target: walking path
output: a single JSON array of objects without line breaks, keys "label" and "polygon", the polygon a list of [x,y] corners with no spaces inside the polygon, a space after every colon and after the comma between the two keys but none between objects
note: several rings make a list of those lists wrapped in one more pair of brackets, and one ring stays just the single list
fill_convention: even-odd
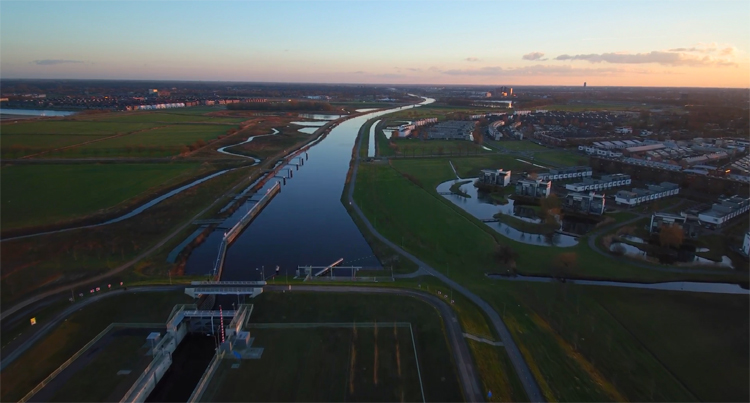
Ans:
[{"label": "walking path", "polygon": [[[430,274],[436,277],[469,299],[484,311],[503,343],[510,359],[525,389],[527,396],[531,402],[539,402],[544,401],[543,395],[513,338],[501,318],[489,304],[467,289],[396,245],[378,232],[373,226],[353,199],[353,192],[355,187],[358,168],[360,163],[359,152],[354,152],[355,161],[353,166],[349,189],[346,196],[349,203],[371,233],[381,241],[416,264]],[[362,135],[357,137],[356,151],[361,148]]]},{"label": "walking path", "polygon": [[495,346],[503,346],[503,342],[497,342],[493,341],[483,338],[467,333],[463,333],[464,337],[475,341],[484,343],[489,344]]}]

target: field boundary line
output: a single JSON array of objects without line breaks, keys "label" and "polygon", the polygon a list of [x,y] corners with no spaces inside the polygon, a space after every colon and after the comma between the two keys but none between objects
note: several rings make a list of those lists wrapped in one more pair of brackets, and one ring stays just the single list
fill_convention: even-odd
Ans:
[{"label": "field boundary line", "polygon": [[409,328],[411,336],[413,347],[415,358],[420,385],[420,390],[422,395],[422,399],[423,403],[425,403],[426,402],[424,392],[419,362],[418,355],[415,343],[415,341],[411,324],[409,324]]},{"label": "field boundary line", "polygon": [[380,326],[389,326],[406,328],[407,327],[411,328],[411,323],[407,322],[323,322],[321,323],[249,323],[245,326],[248,328],[263,329],[272,329],[276,328],[281,329],[287,329],[324,328],[349,328],[353,327],[362,328],[374,328]]},{"label": "field boundary line", "polygon": [[22,398],[19,401],[19,403],[24,403],[26,402],[53,380],[63,371],[101,339],[112,330],[117,327],[132,328],[164,326],[162,323],[112,323],[93,338],[77,352],[67,360]]}]

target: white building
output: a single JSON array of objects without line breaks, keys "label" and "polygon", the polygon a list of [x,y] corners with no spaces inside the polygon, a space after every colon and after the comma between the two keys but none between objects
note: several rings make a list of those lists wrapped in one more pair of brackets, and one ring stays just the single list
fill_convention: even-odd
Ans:
[{"label": "white building", "polygon": [[647,185],[647,189],[635,188],[630,191],[622,190],[615,195],[615,202],[622,205],[635,206],[644,203],[678,194],[680,189],[678,184],[667,182],[663,182],[658,185]]},{"label": "white building", "polygon": [[551,181],[540,179],[521,179],[517,182],[516,189],[516,194],[533,197],[549,197],[551,190]]},{"label": "white building", "polygon": [[698,218],[702,223],[712,227],[721,227],[728,221],[750,210],[750,199],[744,199],[736,195],[731,197],[719,200],[719,203],[715,203],[709,210],[699,213]]},{"label": "white building", "polygon": [[620,174],[614,174],[612,175],[603,175],[600,179],[584,178],[582,182],[574,183],[565,185],[566,189],[574,192],[597,191],[623,186],[630,185],[632,181],[630,175]]},{"label": "white building", "polygon": [[556,169],[552,169],[548,172],[538,174],[538,179],[549,180],[562,180],[566,179],[590,177],[592,176],[592,168],[583,166],[576,166],[572,167],[562,168]]},{"label": "white building", "polygon": [[742,246],[742,250],[745,255],[750,255],[750,231],[749,231],[745,234]]},{"label": "white building", "polygon": [[597,194],[593,192],[586,193],[588,194],[576,193],[568,193],[563,201],[563,206],[566,210],[586,214],[602,215],[605,210],[605,199],[603,194]]},{"label": "white building", "polygon": [[507,186],[510,182],[511,172],[510,170],[506,171],[501,169],[483,169],[479,178],[480,182],[486,184],[503,186],[503,187]]}]

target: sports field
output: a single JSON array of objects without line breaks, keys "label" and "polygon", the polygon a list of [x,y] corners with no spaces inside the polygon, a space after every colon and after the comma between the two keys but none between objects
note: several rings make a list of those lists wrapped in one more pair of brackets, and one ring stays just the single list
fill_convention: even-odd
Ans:
[{"label": "sports field", "polygon": [[[283,328],[251,328],[251,336],[256,338],[252,346],[265,348],[260,359],[239,361],[230,356],[222,360],[202,401],[224,401],[228,402],[259,401],[422,401],[421,383],[410,326],[406,324],[383,323],[363,323],[339,327]],[[239,368],[231,368],[238,363]],[[242,388],[235,385],[247,385]]]}]

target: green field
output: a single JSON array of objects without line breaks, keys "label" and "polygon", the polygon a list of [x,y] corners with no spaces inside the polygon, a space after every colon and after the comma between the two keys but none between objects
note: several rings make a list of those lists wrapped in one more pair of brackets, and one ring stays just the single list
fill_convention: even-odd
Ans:
[{"label": "green field", "polygon": [[496,281],[471,287],[500,313],[536,376],[547,398],[572,401],[603,400],[658,401],[747,401],[748,353],[748,296],[656,291],[556,284],[513,283]]},{"label": "green field", "polygon": [[81,217],[116,206],[128,200],[170,183],[175,184],[206,171],[198,163],[175,163],[173,164],[113,164],[61,165],[22,165],[2,167],[0,173],[2,177],[2,219],[1,224],[4,230],[56,223]]},{"label": "green field", "polygon": [[61,151],[46,154],[51,158],[133,157],[161,157],[177,155],[201,139],[204,143],[215,139],[221,135],[226,135],[228,131],[235,128],[235,126],[225,125],[170,125],[101,141]]},{"label": "green field", "polygon": [[[250,323],[298,323],[321,322],[349,323],[360,322],[409,322],[412,327],[426,401],[454,401],[463,400],[452,358],[452,353],[446,339],[442,322],[436,310],[431,306],[415,298],[391,295],[341,294],[296,292],[293,289],[291,293],[264,293],[253,300],[254,308]],[[392,326],[377,337],[393,336]],[[317,367],[296,370],[300,375],[309,371],[316,371]],[[270,348],[273,344],[264,345],[258,341],[257,347]],[[343,393],[344,383],[337,383],[341,389],[338,393]],[[408,354],[407,350],[404,346],[400,354]]]},{"label": "green field", "polygon": [[[98,227],[13,240],[6,240],[0,244],[2,276],[0,297],[3,305],[28,296],[39,289],[60,286],[72,281],[79,280],[113,269],[131,260],[164,238],[202,210],[239,181],[245,180],[254,172],[254,168],[241,168],[211,179],[171,197],[133,217],[119,222]],[[178,235],[161,248],[121,275],[136,280],[167,278],[167,271],[171,269],[173,275],[181,273],[181,266],[167,263],[166,254],[183,239]],[[186,236],[193,231],[194,227],[188,226],[181,235]]]},{"label": "green field", "polygon": [[111,113],[96,115],[83,115],[61,120],[42,120],[2,124],[2,144],[0,154],[4,158],[18,158],[103,138],[118,135],[118,137],[50,153],[43,156],[54,158],[113,157],[137,156],[158,157],[178,154],[181,146],[193,144],[198,140],[209,141],[225,133],[230,129],[237,128],[237,124],[249,119],[242,117],[209,116],[205,114],[223,109],[209,108],[190,108],[182,110],[151,112]]},{"label": "green field", "polygon": [[152,293],[126,294],[110,297],[81,309],[73,314],[53,330],[43,339],[34,345],[0,373],[0,381],[3,387],[0,393],[0,401],[17,401],[110,324],[114,322],[141,323],[165,323],[174,305],[180,303],[186,303],[192,300],[180,291],[171,293]]},{"label": "green field", "polygon": [[[269,328],[251,329],[251,333],[255,340],[252,346],[265,348],[259,360],[244,360],[236,370],[230,367],[239,361],[231,358],[222,360],[202,400],[207,402],[280,401],[422,401],[419,375],[409,327],[397,327],[393,325],[374,323],[375,327],[354,324],[350,326],[338,328],[307,328],[299,329]],[[252,391],[234,385],[253,385]]]},{"label": "green field", "polygon": [[498,141],[488,140],[488,143],[498,148],[502,148],[513,151],[530,151],[534,152],[539,151],[547,151],[551,149],[537,144],[529,140],[508,140]]},{"label": "green field", "polygon": [[[642,329],[651,329],[659,320],[647,307],[672,299],[673,293],[561,286],[554,284],[488,282],[482,273],[503,269],[493,256],[494,247],[497,243],[510,245],[519,255],[516,266],[521,273],[548,274],[561,252],[573,252],[578,256],[573,276],[651,281],[687,278],[718,281],[731,277],[666,273],[639,268],[614,259],[603,258],[588,248],[584,238],[573,248],[547,248],[517,243],[501,236],[435,193],[436,184],[455,177],[446,159],[392,161],[391,165],[361,164],[354,197],[378,231],[428,263],[476,292],[502,314],[547,399],[575,401],[634,400],[661,400],[686,401],[708,399],[746,400],[746,387],[738,380],[747,373],[747,360],[734,367],[732,392],[723,393],[716,386],[719,382],[705,384],[709,391],[702,396],[692,390],[698,381],[676,376],[672,364],[652,354],[651,345],[679,338],[683,358],[685,349],[700,348],[707,352],[720,343],[747,342],[747,306],[747,297],[703,296],[716,302],[713,308],[702,310],[707,313],[712,309],[724,309],[732,313],[717,320],[718,326],[705,323],[705,318],[690,315],[694,305],[700,305],[701,294],[680,294],[686,304],[671,306],[660,314],[681,319],[672,323],[671,337],[662,338],[655,329],[650,335],[636,336],[635,323],[625,324],[623,319],[614,319],[608,304],[623,295],[621,306],[626,307],[640,293],[649,294],[650,302],[630,310],[642,319]],[[461,177],[471,177],[481,168],[521,169],[526,166],[510,155],[451,159]],[[503,373],[482,358],[491,351],[474,352],[484,384],[504,385],[512,381],[496,377]],[[723,353],[705,366],[696,362],[680,364],[687,374],[707,374],[731,357]],[[690,335],[696,327],[711,344],[696,346]],[[616,222],[633,218],[629,214],[612,215]],[[724,332],[728,325],[736,330]]]},{"label": "green field", "polygon": [[398,156],[411,157],[429,155],[473,155],[494,152],[470,141],[452,140],[426,140],[405,138],[393,141],[396,147],[395,151]]}]

